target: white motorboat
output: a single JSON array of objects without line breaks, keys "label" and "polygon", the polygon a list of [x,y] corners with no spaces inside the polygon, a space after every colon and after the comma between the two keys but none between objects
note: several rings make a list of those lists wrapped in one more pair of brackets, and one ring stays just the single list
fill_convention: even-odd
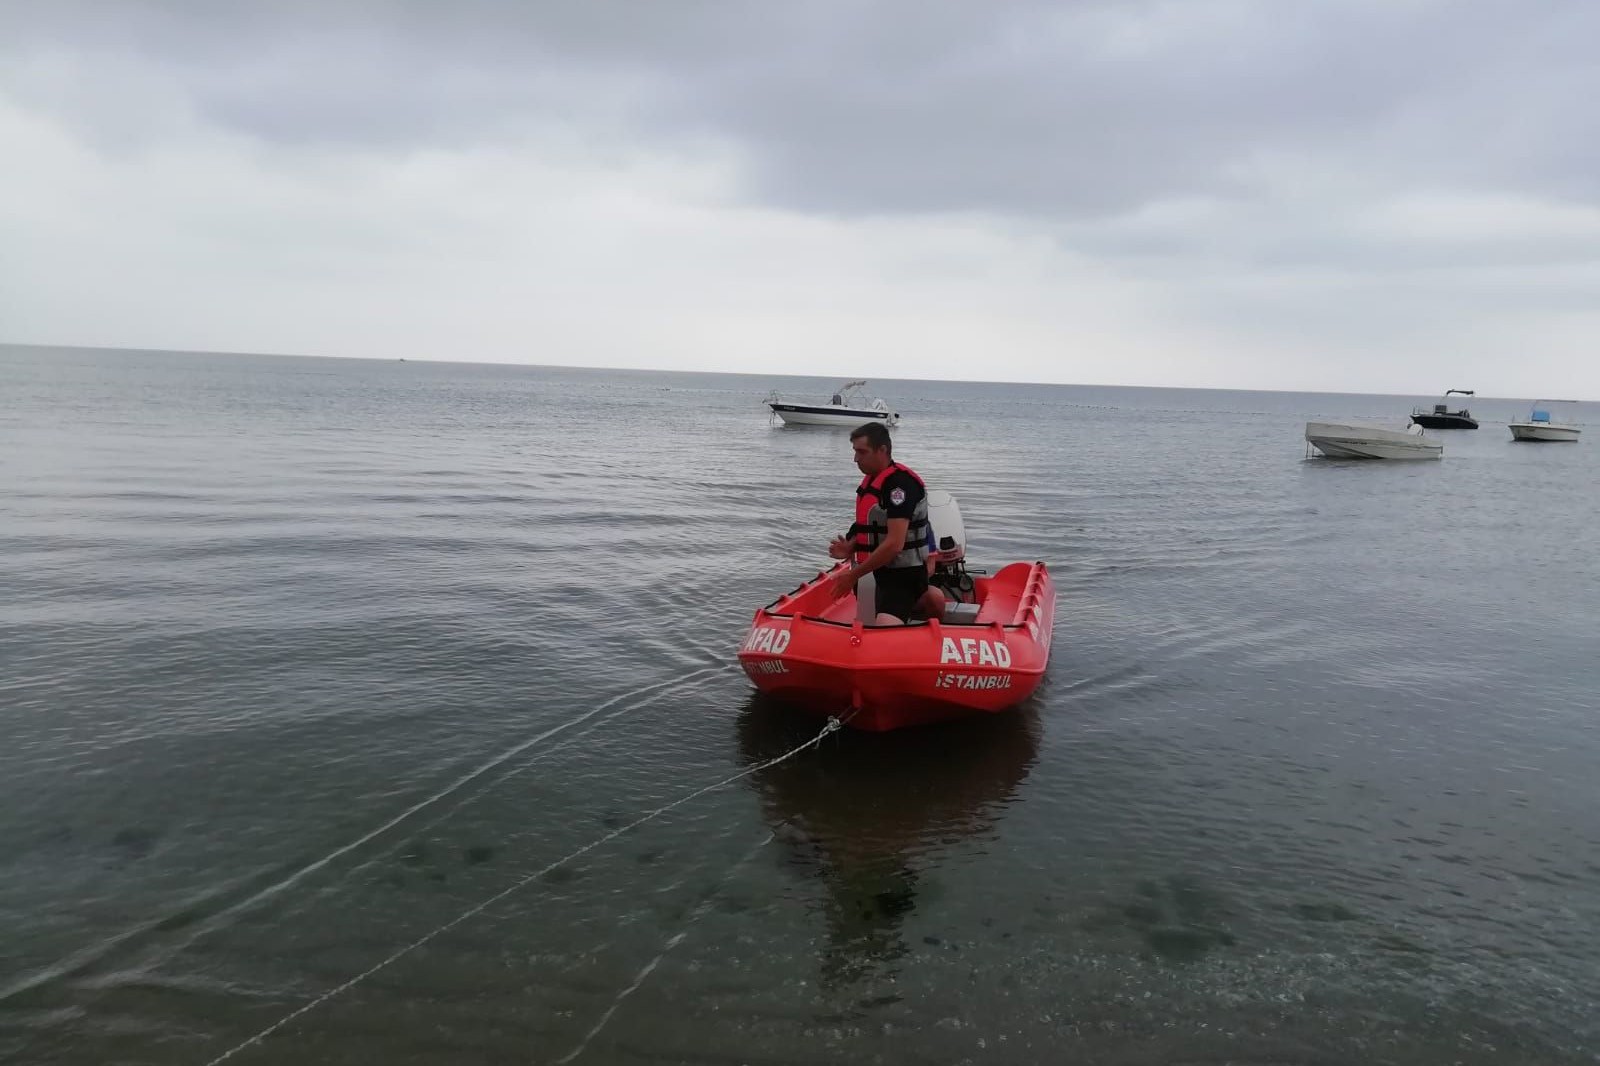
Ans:
[{"label": "white motorboat", "polygon": [[868,422],[881,422],[889,426],[898,426],[899,415],[891,410],[882,398],[862,399],[861,392],[867,383],[863,380],[846,383],[838,389],[827,403],[808,403],[782,399],[775,391],[764,400],[774,415],[788,425],[858,426]]},{"label": "white motorboat", "polygon": [[1414,426],[1408,431],[1390,430],[1371,426],[1314,422],[1307,422],[1305,429],[1305,441],[1328,458],[1346,459],[1430,460],[1442,458],[1443,445],[1425,436],[1420,426]]},{"label": "white motorboat", "polygon": [[1509,423],[1509,428],[1514,441],[1541,442],[1577,442],[1582,428],[1574,423],[1553,421],[1549,411],[1540,405],[1555,403],[1568,403],[1574,401],[1560,401],[1540,400],[1535,402],[1527,420]]}]

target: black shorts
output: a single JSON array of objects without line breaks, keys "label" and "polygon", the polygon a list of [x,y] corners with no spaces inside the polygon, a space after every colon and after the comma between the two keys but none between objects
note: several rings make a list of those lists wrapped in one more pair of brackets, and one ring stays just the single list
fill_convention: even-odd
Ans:
[{"label": "black shorts", "polygon": [[904,621],[909,621],[913,610],[928,587],[926,567],[919,566],[892,569],[880,568],[873,573],[876,583],[876,597],[875,608],[877,613],[894,615]]}]

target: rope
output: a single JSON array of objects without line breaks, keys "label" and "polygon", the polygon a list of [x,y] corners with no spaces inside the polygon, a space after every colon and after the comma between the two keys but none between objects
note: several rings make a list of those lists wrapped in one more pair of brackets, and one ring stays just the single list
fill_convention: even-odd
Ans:
[{"label": "rope", "polygon": [[585,1052],[599,1033],[606,1027],[627,998],[639,989],[665,958],[687,938],[691,930],[709,911],[716,896],[735,874],[777,837],[775,832],[770,832],[729,868],[710,891],[706,893],[679,931],[669,938],[656,956],[641,969],[630,984],[622,990],[578,1044],[564,1056],[554,1061],[556,1066],[566,1066]]},{"label": "rope", "polygon": [[826,736],[842,727],[854,714],[853,710],[845,718],[831,717],[815,736],[789,751],[694,791],[672,802],[651,810],[633,821],[615,829],[571,853],[526,876],[395,951],[369,968],[302,1005],[252,1036],[209,1061],[205,1066],[216,1066],[265,1039],[307,1013],[350,990],[402,958],[473,917],[537,879],[624,834],[703,795],[780,764],[821,742]]},{"label": "rope", "polygon": [[[187,936],[159,954],[156,963],[164,962],[223,927],[229,919],[274,897],[459,791],[536,745],[616,707],[588,729],[551,747],[554,751],[617,717],[659,698],[668,690],[717,672],[723,667],[709,666],[616,695],[588,711],[527,738],[491,758],[367,832],[232,903],[221,906]],[[157,916],[115,935],[96,945],[85,948],[0,988],[0,1003],[98,962],[120,946],[163,927],[171,916]],[[256,874],[234,879],[221,888],[193,897],[179,908],[185,911],[200,903],[220,899],[233,889],[249,885]],[[425,830],[477,798],[471,795],[417,831]],[[491,781],[485,788],[491,788],[531,765],[531,760]]]}]

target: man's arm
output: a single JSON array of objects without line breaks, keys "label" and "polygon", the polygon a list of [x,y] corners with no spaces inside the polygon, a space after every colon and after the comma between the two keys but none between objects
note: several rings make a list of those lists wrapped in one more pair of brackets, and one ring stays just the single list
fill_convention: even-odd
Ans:
[{"label": "man's arm", "polygon": [[890,518],[887,522],[887,530],[884,541],[864,560],[850,569],[850,577],[852,581],[885,565],[903,550],[909,526],[911,520],[904,518]]}]

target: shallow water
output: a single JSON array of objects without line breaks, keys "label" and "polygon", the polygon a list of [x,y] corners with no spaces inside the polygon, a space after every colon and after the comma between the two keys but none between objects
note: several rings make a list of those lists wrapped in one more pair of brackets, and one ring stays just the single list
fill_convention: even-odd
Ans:
[{"label": "shallow water", "polygon": [[230,1062],[1111,1062],[1589,1062],[1596,1048],[1600,894],[1596,445],[1513,445],[1504,426],[1526,403],[1478,399],[1482,430],[1448,433],[1442,463],[1354,464],[1304,459],[1303,422],[1362,417],[1400,428],[1414,398],[875,381],[904,416],[896,454],[962,502],[976,566],[1034,557],[1050,563],[1060,592],[1050,676],[1018,714],[887,736],[836,733],[778,765],[693,796],[815,737],[817,721],[757,699],[732,657],[753,609],[825,564],[825,541],[847,523],[856,476],[842,432],[770,427],[759,399],[774,386],[824,397],[837,382],[465,365],[0,348],[0,1060],[36,1063],[209,1063],[315,1001]]}]

